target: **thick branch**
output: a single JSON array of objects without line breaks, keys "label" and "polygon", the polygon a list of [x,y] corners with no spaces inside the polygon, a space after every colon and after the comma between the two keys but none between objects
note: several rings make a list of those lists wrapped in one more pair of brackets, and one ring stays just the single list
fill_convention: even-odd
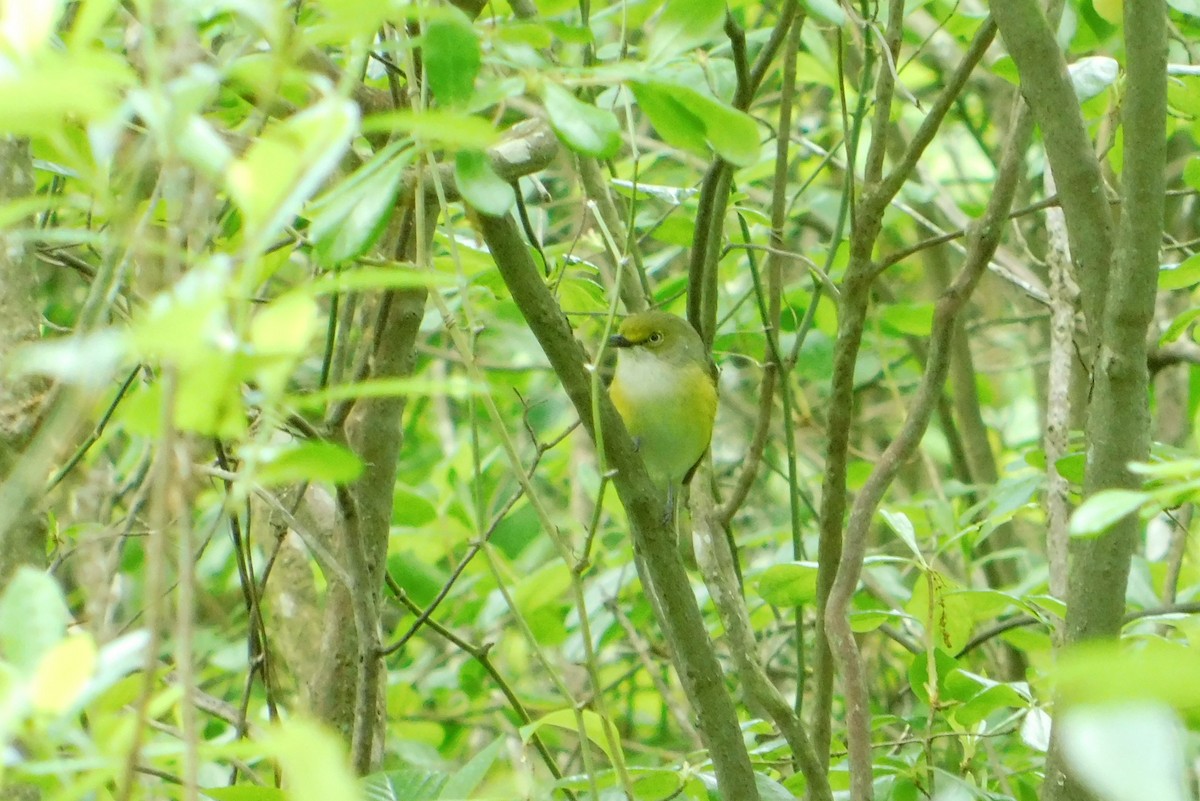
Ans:
[{"label": "thick branch", "polygon": [[1038,0],[1006,0],[990,5],[1001,35],[1018,68],[1022,92],[1042,132],[1047,157],[1052,167],[1066,221],[1072,253],[1079,269],[1083,306],[1090,325],[1101,318],[1113,244],[1113,226],[1098,160],[1093,150],[1063,55]]},{"label": "thick branch", "polygon": [[628,516],[634,546],[645,562],[664,611],[663,625],[683,687],[698,717],[700,731],[711,756],[721,792],[724,798],[754,801],[759,797],[733,703],[725,688],[722,671],[693,594],[671,530],[661,514],[666,501],[651,484],[632,441],[606,393],[600,393],[598,410],[592,406],[592,378],[585,364],[587,360],[566,319],[540,275],[511,217],[479,216],[482,234],[514,299],[541,346],[589,434],[596,440],[595,421],[600,421],[605,461],[616,470],[612,480]]}]

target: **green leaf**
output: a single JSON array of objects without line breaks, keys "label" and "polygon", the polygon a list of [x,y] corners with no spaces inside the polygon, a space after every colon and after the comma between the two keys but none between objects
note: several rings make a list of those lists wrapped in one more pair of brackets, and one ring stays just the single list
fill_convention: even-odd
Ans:
[{"label": "green leaf", "polygon": [[110,118],[116,113],[121,100],[120,91],[135,82],[134,75],[125,62],[107,53],[91,51],[68,55],[58,55],[25,72],[10,70],[0,76],[0,134],[36,137],[52,136],[63,130],[64,125]]},{"label": "green leaf", "polygon": [[0,650],[5,660],[24,672],[32,672],[45,654],[51,650],[65,635],[70,615],[61,590],[57,582],[43,571],[22,566],[11,578],[0,599]]},{"label": "green leaf", "polygon": [[243,157],[234,162],[225,174],[228,190],[242,212],[250,238],[266,239],[278,233],[295,215],[339,163],[358,125],[358,107],[350,100],[330,97],[272,126],[253,144]]},{"label": "green leaf", "polygon": [[512,187],[495,173],[486,154],[476,150],[463,150],[456,154],[455,163],[455,176],[458,189],[464,200],[479,212],[492,216],[499,216],[508,212],[515,202],[515,194]]},{"label": "green leaf", "polygon": [[443,286],[454,286],[453,277],[430,272],[420,272],[412,268],[411,264],[396,262],[390,266],[376,267],[357,266],[352,269],[344,269],[326,273],[309,284],[306,289],[315,295],[349,292]]},{"label": "green leaf", "polygon": [[470,99],[474,90],[474,83],[481,64],[480,46],[473,26],[467,16],[455,10],[447,9],[445,13],[430,21],[423,36],[422,58],[430,88],[438,101],[445,105],[463,104]]},{"label": "green leaf", "polygon": [[1158,281],[1158,289],[1163,290],[1169,290],[1185,288],[1200,283],[1200,253],[1191,256],[1181,263],[1177,264],[1165,264],[1160,266]]},{"label": "green leaf", "polygon": [[629,84],[640,106],[665,142],[674,146],[689,150],[705,158],[710,156],[709,149],[736,166],[749,166],[757,161],[761,150],[756,122],[751,117],[695,90],[676,84],[659,81],[637,80]]},{"label": "green leaf", "polygon": [[30,701],[35,710],[55,715],[60,715],[72,709],[87,687],[96,667],[97,653],[95,642],[89,633],[77,633],[61,640],[47,652],[39,662],[30,687]]},{"label": "green leaf", "polygon": [[360,801],[358,783],[348,767],[341,738],[316,723],[294,716],[288,720],[266,740],[267,750],[275,755],[289,781],[288,798],[292,801]]},{"label": "green leaf", "polygon": [[889,510],[883,509],[879,512],[888,525],[906,545],[915,556],[919,564],[926,565],[924,556],[917,542],[914,526],[908,516],[902,512],[893,512]]},{"label": "green leaf", "polygon": [[6,5],[3,23],[0,27],[0,41],[7,55],[12,55],[22,60],[29,58],[37,53],[47,44],[54,33],[65,6],[64,0],[24,0],[18,5]]},{"label": "green leaf", "polygon": [[334,443],[319,441],[305,441],[278,448],[270,445],[257,452],[249,449],[245,455],[259,464],[254,474],[257,482],[265,486],[273,486],[303,481],[315,481],[336,484],[347,484],[357,479],[363,468],[361,460],[350,450]]},{"label": "green leaf", "polygon": [[1099,491],[1085,500],[1073,514],[1069,526],[1070,536],[1083,537],[1099,535],[1123,518],[1135,512],[1153,498],[1146,492],[1119,489]]},{"label": "green leaf", "polygon": [[1093,642],[1074,646],[1062,654],[1052,670],[1054,685],[1060,690],[1065,705],[1157,700],[1178,709],[1200,709],[1200,683],[1194,679],[1200,672],[1200,654],[1187,645],[1152,638],[1137,642],[1136,647],[1111,641]]},{"label": "green leaf", "polygon": [[1178,340],[1200,317],[1200,307],[1193,307],[1176,316],[1163,333],[1159,340],[1160,345],[1167,344]]},{"label": "green leaf", "polygon": [[591,104],[582,102],[566,89],[554,83],[547,82],[542,87],[542,97],[552,128],[562,141],[574,151],[597,158],[606,159],[616,154],[621,144],[619,124],[612,112],[601,109]]},{"label": "green leaf", "polygon": [[452,378],[444,380],[436,380],[413,377],[411,378],[375,379],[333,386],[306,396],[294,398],[294,402],[305,405],[321,404],[344,399],[398,397],[409,395],[445,395],[453,397],[464,397],[469,394],[486,392],[488,387],[460,378]]},{"label": "green leaf", "polygon": [[1056,730],[1073,775],[1104,801],[1188,801],[1192,796],[1186,785],[1185,731],[1177,716],[1168,708],[1154,704],[1127,705],[1068,709],[1056,721]]},{"label": "green leaf", "polygon": [[647,58],[651,61],[660,61],[699,46],[709,41],[720,32],[724,21],[726,9],[725,0],[668,0],[651,34]]},{"label": "green leaf", "polygon": [[287,801],[289,794],[280,788],[248,785],[250,786],[235,786],[202,788],[201,793],[206,798],[210,798],[214,801]]},{"label": "green leaf", "polygon": [[814,562],[791,562],[771,565],[759,576],[756,585],[759,595],[769,604],[780,607],[795,607],[811,602],[816,596],[818,565]]},{"label": "green leaf", "polygon": [[322,265],[329,266],[354,259],[364,254],[375,244],[386,225],[398,194],[405,169],[411,164],[415,151],[406,141],[398,141],[388,146],[350,176],[313,203],[309,213],[311,220],[309,232]]},{"label": "green leaf", "polygon": [[1193,156],[1187,162],[1184,168],[1183,177],[1186,184],[1193,189],[1200,190],[1200,156]]},{"label": "green leaf", "polygon": [[484,149],[494,144],[499,138],[499,134],[491,122],[478,116],[458,111],[441,109],[424,111],[399,110],[376,114],[364,119],[362,127],[364,132],[394,132],[403,133],[423,144],[441,145],[474,149]]},{"label": "green leaf", "polygon": [[90,333],[32,342],[22,346],[16,352],[11,362],[11,368],[15,374],[45,376],[68,385],[91,389],[102,389],[107,387],[116,371],[128,362],[129,340],[121,331],[101,330]]},{"label": "green leaf", "polygon": [[840,27],[846,24],[846,15],[844,10],[836,0],[805,0],[805,4],[815,15],[823,18],[834,25]]},{"label": "green leaf", "polygon": [[273,300],[256,312],[250,326],[250,342],[257,354],[296,356],[305,352],[317,325],[319,312],[317,305],[307,294],[300,292],[291,292]]},{"label": "green leaf", "polygon": [[928,336],[932,330],[935,309],[933,303],[907,304],[900,303],[887,306],[882,311],[880,318],[885,328],[901,335],[918,336]]},{"label": "green leaf", "polygon": [[417,527],[433,522],[437,516],[436,509],[432,503],[414,490],[401,484],[397,483],[393,492],[393,511],[392,524],[398,526]]},{"label": "green leaf", "polygon": [[504,737],[500,737],[473,755],[463,767],[451,775],[438,797],[449,800],[470,798],[493,765],[504,743]]},{"label": "green leaf", "polygon": [[[595,745],[602,750],[611,762],[615,757],[609,746],[609,739],[620,748],[620,737],[615,728],[598,714],[590,710],[581,710],[584,731],[583,734]],[[527,741],[539,729],[544,726],[550,726],[575,732],[579,730],[575,711],[571,709],[562,709],[547,714],[532,723],[520,728],[521,737]],[[605,736],[606,725],[611,738]]]}]

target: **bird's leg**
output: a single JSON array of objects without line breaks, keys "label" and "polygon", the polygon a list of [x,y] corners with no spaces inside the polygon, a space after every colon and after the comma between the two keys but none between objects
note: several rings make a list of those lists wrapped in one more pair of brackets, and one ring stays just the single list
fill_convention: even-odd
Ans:
[{"label": "bird's leg", "polygon": [[667,490],[667,499],[662,518],[663,525],[669,528],[673,528],[673,524],[676,519],[676,506],[678,499],[675,485],[668,485]]}]

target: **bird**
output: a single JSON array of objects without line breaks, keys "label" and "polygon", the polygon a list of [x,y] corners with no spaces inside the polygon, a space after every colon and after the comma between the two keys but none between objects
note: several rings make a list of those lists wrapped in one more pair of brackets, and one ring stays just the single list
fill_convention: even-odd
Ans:
[{"label": "bird", "polygon": [[626,316],[607,344],[618,350],[617,366],[609,389],[611,398],[643,460],[650,479],[667,497],[669,515],[673,515],[675,498],[690,481],[711,440],[718,401],[717,370],[700,336],[689,322],[666,311],[650,310]]}]

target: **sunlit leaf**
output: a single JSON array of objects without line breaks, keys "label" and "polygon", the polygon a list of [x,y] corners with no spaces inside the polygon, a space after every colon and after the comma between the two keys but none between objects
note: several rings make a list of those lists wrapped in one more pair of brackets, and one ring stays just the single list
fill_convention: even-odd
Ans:
[{"label": "sunlit leaf", "polygon": [[1121,519],[1135,512],[1153,498],[1146,492],[1115,489],[1100,491],[1087,498],[1073,514],[1069,526],[1069,535],[1083,537],[1101,534]]},{"label": "sunlit leaf", "polygon": [[403,133],[420,142],[472,149],[485,149],[499,140],[499,133],[489,121],[476,115],[452,110],[436,109],[417,112],[409,110],[397,110],[373,115],[364,119],[362,127],[365,132],[393,131]]},{"label": "sunlit leaf", "polygon": [[291,717],[267,739],[267,746],[278,760],[289,780],[289,801],[360,801],[357,781],[349,768],[341,738],[318,724],[298,717]]},{"label": "sunlit leaf", "polygon": [[42,656],[30,687],[30,701],[36,710],[54,715],[65,713],[73,707],[87,686],[95,668],[97,659],[96,645],[90,634],[80,633],[64,638]]},{"label": "sunlit leaf", "polygon": [[0,599],[0,652],[9,663],[24,671],[32,671],[40,661],[64,636],[70,617],[61,589],[55,580],[43,571],[22,566],[9,580]]},{"label": "sunlit leaf", "polygon": [[28,58],[42,49],[48,42],[55,29],[65,7],[64,0],[11,0],[0,4],[0,44],[7,53],[14,54],[22,58]]},{"label": "sunlit leaf", "polygon": [[361,460],[350,450],[334,443],[319,441],[303,441],[280,448],[270,447],[252,456],[258,464],[255,476],[257,482],[265,486],[274,486],[303,481],[315,481],[336,484],[347,484],[357,479],[363,468]]},{"label": "sunlit leaf", "polygon": [[229,190],[241,209],[251,236],[266,237],[274,235],[295,216],[306,200],[313,195],[340,161],[358,125],[358,107],[350,101],[331,96],[271,127],[252,145],[245,155],[231,165],[225,176]]},{"label": "sunlit leaf", "polygon": [[[615,757],[610,747],[610,740],[618,749],[620,745],[620,736],[613,725],[591,710],[582,710],[577,713],[582,718],[583,732],[587,739],[603,751],[611,762]],[[539,729],[545,726],[550,726],[575,732],[579,732],[579,722],[576,711],[569,709],[561,709],[547,714],[520,729],[522,737],[527,740]],[[606,727],[608,731],[607,737],[605,731]]]},{"label": "sunlit leaf", "polygon": [[1105,801],[1187,801],[1193,797],[1186,784],[1185,732],[1177,716],[1168,708],[1158,705],[1137,704],[1068,709],[1056,722],[1056,732],[1068,761],[1073,768],[1072,775]]}]

